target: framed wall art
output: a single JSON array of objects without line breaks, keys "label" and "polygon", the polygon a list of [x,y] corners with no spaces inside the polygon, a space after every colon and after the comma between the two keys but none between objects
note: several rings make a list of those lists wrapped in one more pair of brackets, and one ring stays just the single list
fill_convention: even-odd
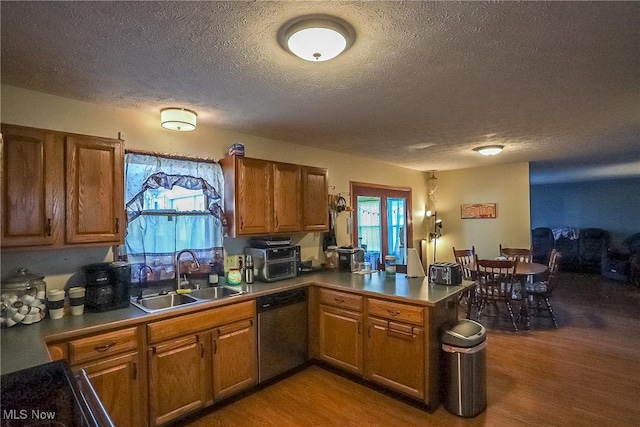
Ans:
[{"label": "framed wall art", "polygon": [[481,203],[477,204],[461,204],[461,218],[465,219],[496,218],[496,203]]}]

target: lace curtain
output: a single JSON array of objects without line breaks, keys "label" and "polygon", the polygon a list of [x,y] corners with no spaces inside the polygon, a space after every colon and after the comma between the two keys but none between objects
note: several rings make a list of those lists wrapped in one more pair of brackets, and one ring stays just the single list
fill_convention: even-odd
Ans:
[{"label": "lace curtain", "polygon": [[[220,164],[211,162],[179,159],[157,155],[126,153],[125,158],[125,191],[127,222],[127,232],[125,240],[125,249],[127,260],[131,265],[133,282],[155,281],[175,278],[175,254],[184,249],[191,249],[196,253],[204,271],[208,271],[210,262],[222,267],[223,228],[224,224],[223,206],[224,180]],[[145,206],[147,192],[159,189],[171,190],[176,186],[191,190],[200,190],[204,196],[204,208],[200,210],[182,211],[157,209],[153,206]]]}]

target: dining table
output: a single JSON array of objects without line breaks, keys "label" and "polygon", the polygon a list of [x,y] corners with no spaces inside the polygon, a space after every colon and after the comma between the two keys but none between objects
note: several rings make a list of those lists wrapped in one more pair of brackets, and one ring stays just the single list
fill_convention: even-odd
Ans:
[{"label": "dining table", "polygon": [[[526,282],[538,275],[542,275],[547,273],[549,269],[548,265],[539,263],[529,262],[518,262],[514,275],[519,281],[521,285],[522,301],[520,312],[520,319],[524,320],[525,328],[530,329],[528,298],[526,291]],[[467,317],[469,320],[471,313],[471,308],[475,302],[475,292],[473,292],[473,288],[470,288],[468,298]],[[474,262],[471,262],[462,267],[475,273],[477,270],[476,266]]]}]

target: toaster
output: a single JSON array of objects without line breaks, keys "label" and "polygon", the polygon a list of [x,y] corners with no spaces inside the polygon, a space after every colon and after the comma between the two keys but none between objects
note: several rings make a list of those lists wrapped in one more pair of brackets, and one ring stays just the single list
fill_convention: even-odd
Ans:
[{"label": "toaster", "polygon": [[438,262],[430,265],[429,272],[429,281],[435,284],[448,285],[460,285],[462,282],[462,269],[460,264],[454,263]]}]

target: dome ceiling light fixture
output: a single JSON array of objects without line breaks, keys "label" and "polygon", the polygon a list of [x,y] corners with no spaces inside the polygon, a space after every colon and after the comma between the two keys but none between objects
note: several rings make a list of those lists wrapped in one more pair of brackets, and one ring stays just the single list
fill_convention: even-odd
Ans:
[{"label": "dome ceiling light fixture", "polygon": [[504,146],[500,145],[486,145],[488,146],[483,146],[474,148],[473,151],[475,151],[482,155],[489,156],[497,155],[498,154],[502,152],[504,148]]},{"label": "dome ceiling light fixture", "polygon": [[339,18],[327,15],[309,15],[296,18],[287,22],[278,32],[278,41],[284,49],[305,60],[312,62],[322,62],[335,58],[352,45],[355,37],[355,33],[352,27],[345,21]]},{"label": "dome ceiling light fixture", "polygon": [[196,129],[196,123],[197,115],[194,111],[177,107],[163,108],[160,113],[161,117],[161,126],[166,129],[177,131],[192,131]]}]

